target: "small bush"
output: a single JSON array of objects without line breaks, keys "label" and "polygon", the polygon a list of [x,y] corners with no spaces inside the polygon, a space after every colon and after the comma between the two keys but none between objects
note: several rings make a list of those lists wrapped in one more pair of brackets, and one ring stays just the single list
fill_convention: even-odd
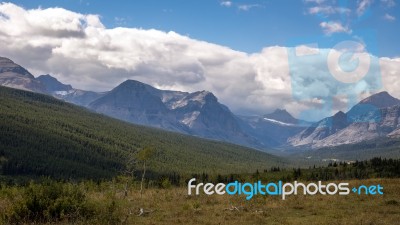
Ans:
[{"label": "small bush", "polygon": [[6,218],[10,223],[33,222],[43,223],[62,220],[73,221],[82,217],[89,217],[94,213],[86,206],[86,196],[77,186],[70,184],[63,184],[54,182],[50,182],[45,184],[31,184],[25,188],[22,194],[22,198],[12,207]]}]

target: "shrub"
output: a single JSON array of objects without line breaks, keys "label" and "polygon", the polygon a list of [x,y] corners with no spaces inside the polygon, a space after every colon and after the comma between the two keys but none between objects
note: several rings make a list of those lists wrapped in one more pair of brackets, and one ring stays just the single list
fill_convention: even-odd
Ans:
[{"label": "shrub", "polygon": [[65,184],[53,182],[49,182],[40,185],[31,183],[24,190],[22,194],[22,198],[12,207],[6,218],[10,223],[33,222],[43,223],[62,220],[73,221],[81,217],[89,217],[94,213],[86,206],[86,195],[78,186],[71,184]]},{"label": "shrub", "polygon": [[162,188],[167,189],[171,188],[172,185],[170,180],[168,178],[164,178],[161,183]]}]

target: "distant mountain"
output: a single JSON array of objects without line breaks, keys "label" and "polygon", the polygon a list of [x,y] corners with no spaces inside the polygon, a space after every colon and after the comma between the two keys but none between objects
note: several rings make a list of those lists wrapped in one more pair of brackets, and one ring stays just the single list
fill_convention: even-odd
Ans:
[{"label": "distant mountain", "polygon": [[57,98],[62,99],[68,102],[83,106],[88,106],[92,102],[98,98],[104,95],[104,93],[101,93],[89,91],[85,91],[73,88],[71,85],[67,85],[62,83],[55,78],[50,75],[42,75],[36,78],[45,88],[46,93],[51,95]]},{"label": "distant mountain", "polygon": [[[372,120],[380,120],[380,114],[379,109],[388,107],[396,105],[400,105],[400,100],[393,97],[386,92],[380,92],[369,97],[361,101],[357,104],[351,108],[347,114],[347,118],[349,122],[369,122]],[[376,118],[370,117],[373,115],[377,116]],[[365,115],[369,114],[369,116]]]},{"label": "distant mountain", "polygon": [[[394,137],[396,133],[396,129],[400,128],[399,124],[400,114],[400,105],[397,105],[379,109],[375,112],[366,113],[363,117],[364,122],[353,122],[343,129],[330,136],[326,138],[321,142],[317,142],[314,146],[319,148],[320,147],[326,147],[357,143],[364,141],[371,140],[381,137],[390,136],[390,134]],[[392,134],[390,133],[395,132]]]},{"label": "distant mountain", "polygon": [[191,93],[175,91],[160,90],[138,81],[129,80],[121,84],[109,92],[100,93],[75,89],[70,85],[62,83],[49,74],[40,76],[36,78],[25,69],[6,58],[0,58],[0,85],[47,94],[71,103],[83,106],[95,111],[101,113],[126,121],[137,124],[155,127],[197,136],[230,142],[253,147],[264,148],[255,138],[250,136],[241,130],[239,124],[241,121],[234,115],[230,111],[227,107],[219,103],[217,99],[212,93],[204,91]]},{"label": "distant mountain", "polygon": [[0,85],[19,89],[42,93],[46,93],[45,87],[38,81],[34,77],[34,76],[25,69],[8,58],[0,57]]},{"label": "distant mountain", "polygon": [[333,116],[329,117],[317,122],[313,124],[296,135],[288,139],[288,143],[294,146],[308,145],[312,145],[316,142],[322,140],[340,130],[344,128],[348,125],[347,118],[346,114],[340,111]]},{"label": "distant mountain", "polygon": [[146,125],[160,128],[164,128],[169,130],[185,132],[185,127],[177,122],[174,113],[170,110],[167,107],[163,102],[161,97],[161,91],[146,84],[132,80],[127,80],[119,85],[108,93],[89,104],[89,108],[99,113],[105,114],[120,119],[137,124]]},{"label": "distant mountain", "polygon": [[265,114],[264,116],[240,116],[240,119],[245,122],[245,129],[248,133],[257,138],[263,145],[272,147],[276,147],[281,146],[286,144],[288,138],[298,133],[311,124],[310,122],[299,120],[295,118],[289,113],[283,109],[278,109],[273,112],[269,114]]},{"label": "distant mountain", "polygon": [[48,93],[65,92],[71,91],[73,89],[71,85],[67,85],[60,82],[55,78],[48,74],[46,75],[42,75],[36,78],[36,79],[44,85],[46,90]]},{"label": "distant mountain", "polygon": [[208,138],[236,143],[249,146],[257,146],[257,141],[252,138],[247,136],[241,129],[235,117],[226,106],[219,103],[217,99],[212,93],[204,91],[191,93],[159,90],[149,85],[133,80],[129,80],[124,82],[103,96],[91,103],[88,107],[96,112],[105,114],[120,119],[137,124],[141,124]]},{"label": "distant mountain", "polygon": [[399,128],[400,112],[400,100],[397,99],[391,96],[386,92],[380,92],[361,101],[346,113],[339,112],[332,117],[326,118],[312,125],[298,134],[288,139],[288,143],[293,146],[310,146],[317,148],[336,146],[347,144],[357,143],[368,140],[372,140],[381,137],[389,136],[396,137]]},{"label": "distant mountain", "polygon": [[36,78],[27,70],[21,66],[15,63],[11,60],[4,57],[0,57],[0,85],[18,89],[30,91],[40,93],[48,94],[60,99],[82,106],[86,106],[90,103],[105,94],[104,93],[100,93],[75,89],[70,85],[67,85],[60,82],[55,78],[50,75],[42,75]]},{"label": "distant mountain", "polygon": [[53,96],[71,103],[82,106],[88,107],[88,105],[94,101],[107,93],[108,92],[102,92],[102,93],[90,91],[86,91],[77,89],[72,89],[71,91],[65,92],[57,92],[52,94]]},{"label": "distant mountain", "polygon": [[[307,122],[295,119],[285,110],[278,110],[273,113],[257,118],[258,121],[254,123],[254,119],[250,119],[234,115],[226,106],[218,102],[218,100],[211,92],[205,91],[200,91],[192,93],[157,89],[147,84],[133,80],[127,80],[108,92],[103,93],[85,92],[80,96],[75,95],[79,92],[75,89],[69,90],[63,90],[68,88],[59,84],[53,85],[59,87],[52,90],[52,95],[72,103],[85,106],[92,110],[118,119],[137,124],[155,127],[159,128],[212,139],[225,141],[251,147],[262,149],[266,149],[270,147],[276,147],[286,143],[287,138],[297,133],[302,130]],[[86,96],[90,93],[93,94],[85,102],[81,101],[82,96]],[[56,89],[65,91],[55,91]]]},{"label": "distant mountain", "polygon": [[86,107],[93,111],[136,124],[144,125],[201,137],[234,143],[254,148],[268,150],[277,147],[284,148],[288,146],[310,146],[314,148],[318,148],[356,143],[366,140],[371,140],[378,137],[400,137],[400,129],[398,125],[397,108],[392,106],[400,105],[400,101],[384,92],[373,95],[363,100],[346,113],[339,112],[318,122],[312,123],[296,119],[284,109],[278,109],[271,113],[260,116],[239,116],[232,113],[229,108],[219,102],[213,93],[206,91],[198,91],[192,93],[157,89],[147,84],[132,80],[127,80],[108,92],[101,93],[76,89],[70,85],[64,84],[50,75],[43,75],[36,78],[25,69],[9,59],[0,57],[0,85],[47,94],[71,103]]},{"label": "distant mountain", "polygon": [[400,100],[391,96],[388,92],[384,91],[383,91],[366,98],[360,102],[357,106],[364,104],[364,105],[367,104],[374,106],[378,108],[383,108],[392,106],[400,104]]},{"label": "distant mountain", "polygon": [[275,111],[269,114],[267,114],[263,116],[264,120],[270,121],[273,122],[281,123],[282,125],[286,124],[287,125],[295,125],[299,123],[299,121],[300,120],[296,119],[284,109],[276,109]]},{"label": "distant mountain", "polygon": [[218,102],[218,100],[211,92],[205,91],[201,91],[197,92],[191,93],[177,101],[172,105],[171,109],[177,117],[178,121],[179,121],[187,126],[192,134],[213,139],[222,140],[253,147],[266,147],[259,143],[256,139],[248,134],[241,128],[239,119],[224,105]]}]

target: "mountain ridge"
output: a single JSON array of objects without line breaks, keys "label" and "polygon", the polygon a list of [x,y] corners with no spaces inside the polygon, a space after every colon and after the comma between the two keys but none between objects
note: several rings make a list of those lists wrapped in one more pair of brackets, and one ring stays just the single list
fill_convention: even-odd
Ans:
[{"label": "mountain ridge", "polygon": [[[219,103],[217,98],[210,92],[206,91],[201,91],[189,93],[159,90],[147,84],[138,81],[128,80],[119,85],[103,96],[91,103],[88,107],[96,112],[105,114],[129,122],[156,127],[188,134],[245,145],[257,146],[256,141],[249,138],[241,131],[235,117],[226,106]],[[168,101],[165,100],[165,95],[169,95]]]},{"label": "mountain ridge", "polygon": [[[215,95],[208,91],[185,92],[168,90],[162,90],[136,80],[126,80],[111,90],[103,93],[75,89],[70,85],[65,85],[49,74],[40,76],[36,78],[23,67],[4,57],[0,57],[0,85],[47,94],[71,103],[85,107],[96,112],[129,122],[211,139],[225,141],[263,150],[269,150],[276,147],[295,146],[309,146],[316,148],[331,146],[338,144],[348,144],[385,135],[389,137],[400,137],[400,132],[394,122],[378,125],[383,127],[374,128],[378,120],[392,121],[398,117],[386,118],[387,112],[380,109],[400,104],[400,100],[395,98],[385,91],[374,94],[362,100],[351,108],[347,113],[341,112],[313,123],[297,119],[284,109],[277,109],[270,113],[259,116],[242,116],[236,115],[226,106],[220,103]],[[350,135],[363,134],[361,138]],[[361,132],[366,129],[372,132]]]},{"label": "mountain ridge", "polygon": [[325,118],[312,125],[298,134],[288,139],[288,143],[292,146],[310,146],[314,148],[333,147],[348,144],[353,144],[378,138],[388,136],[397,137],[397,133],[399,128],[400,114],[400,100],[393,97],[388,92],[384,91],[370,96],[362,100],[354,106],[346,113],[340,111],[333,116]]},{"label": "mountain ridge", "polygon": [[14,88],[41,93],[46,93],[44,85],[35,79],[35,78],[31,73],[21,66],[17,64],[13,61],[9,59],[4,57],[0,57],[0,85],[9,87]]}]

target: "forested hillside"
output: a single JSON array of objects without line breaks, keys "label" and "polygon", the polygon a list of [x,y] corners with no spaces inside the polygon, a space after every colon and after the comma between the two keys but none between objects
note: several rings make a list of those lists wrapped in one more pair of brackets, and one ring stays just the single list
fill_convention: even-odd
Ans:
[{"label": "forested hillside", "polygon": [[146,146],[152,146],[156,150],[154,156],[149,162],[150,170],[154,173],[198,173],[202,172],[219,173],[245,172],[277,165],[282,165],[283,161],[277,157],[251,149],[235,145],[192,137],[184,135],[126,123],[101,115],[93,113],[87,110],[45,95],[3,87],[0,87],[0,166],[2,175],[45,176],[64,179],[75,178],[108,178],[120,174],[124,169],[128,161],[135,157],[134,153]]}]

